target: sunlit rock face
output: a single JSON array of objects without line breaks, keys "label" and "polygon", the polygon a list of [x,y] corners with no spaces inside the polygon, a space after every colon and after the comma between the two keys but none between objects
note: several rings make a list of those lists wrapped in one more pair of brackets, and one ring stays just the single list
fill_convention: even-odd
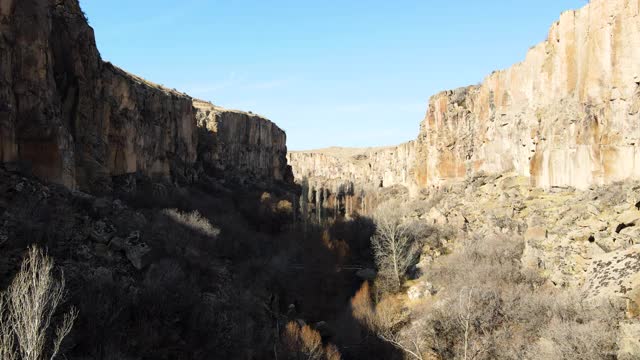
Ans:
[{"label": "sunlit rock face", "polygon": [[194,100],[194,107],[196,111],[197,124],[201,132],[198,154],[204,165],[211,171],[220,173],[231,172],[248,175],[254,178],[281,181],[292,181],[291,170],[287,163],[286,133],[272,122],[255,114],[222,108],[205,101]]},{"label": "sunlit rock face", "polygon": [[407,142],[395,147],[367,148],[342,148],[336,147],[317,150],[289,152],[288,159],[296,179],[319,177],[330,179],[338,178],[350,181],[361,186],[386,187],[397,185],[409,186],[412,182],[411,168],[415,159],[414,142]]},{"label": "sunlit rock face", "polygon": [[480,85],[442,92],[432,97],[416,143],[404,146],[411,149],[402,158],[416,161],[410,165],[393,156],[368,157],[374,160],[360,163],[351,159],[313,152],[290,154],[296,179],[320,177],[371,185],[379,182],[384,186],[396,184],[419,188],[440,187],[478,173],[498,173],[512,172],[528,177],[535,187],[571,186],[583,189],[593,185],[612,183],[619,180],[640,178],[640,17],[640,2],[636,0],[593,0],[580,10],[565,12],[552,26],[546,41],[531,48],[525,60],[506,70],[494,72]]},{"label": "sunlit rock face", "polygon": [[301,204],[308,203],[310,207],[308,211],[313,212],[318,219],[329,216],[351,215],[355,213],[366,214],[375,208],[380,191],[391,187],[400,186],[411,188],[415,188],[414,177],[412,173],[412,167],[415,161],[415,143],[411,141],[394,147],[370,148],[342,148],[336,147],[317,150],[289,152],[287,156],[288,162],[291,166],[297,183],[302,185],[303,197]]},{"label": "sunlit rock face", "polygon": [[530,177],[532,185],[541,187],[570,186],[585,188],[592,184],[602,184],[640,176],[640,45],[640,2],[636,0],[593,0],[581,10],[565,12],[551,28],[547,41],[532,48],[524,61],[506,70],[494,72],[481,85],[444,92],[432,97],[417,142],[416,182],[423,187],[439,186],[477,172],[500,173],[510,171]]}]

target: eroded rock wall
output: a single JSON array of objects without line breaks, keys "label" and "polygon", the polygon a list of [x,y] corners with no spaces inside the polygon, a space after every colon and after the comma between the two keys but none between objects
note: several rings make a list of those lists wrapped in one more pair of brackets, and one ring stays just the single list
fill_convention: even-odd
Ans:
[{"label": "eroded rock wall", "polygon": [[343,179],[362,186],[386,187],[396,185],[409,185],[412,181],[411,170],[414,160],[414,142],[410,141],[394,147],[370,148],[341,148],[337,147],[325,149],[305,151],[293,151],[288,153],[288,160],[291,165],[296,179],[319,177],[330,179]]},{"label": "eroded rock wall", "polygon": [[189,177],[190,165],[196,160],[196,125],[190,97],[147,82],[102,61],[96,47],[93,31],[88,25],[77,1],[32,0],[10,1],[5,0],[0,7],[0,50],[2,54],[0,72],[0,157],[3,162],[18,162],[31,169],[33,173],[41,178],[90,191],[102,191],[110,188],[112,176],[130,173],[140,173],[151,177],[170,178],[179,175]]},{"label": "eroded rock wall", "polygon": [[547,187],[568,185],[582,188],[640,176],[640,55],[640,2],[636,0],[593,0],[581,10],[565,12],[551,28],[547,40],[531,49],[523,62],[503,71],[493,72],[481,85],[444,92],[432,97],[417,142],[416,180],[421,187],[439,186],[477,172],[500,173],[510,171],[530,177],[533,186]]},{"label": "eroded rock wall", "polygon": [[204,166],[213,172],[224,174],[229,172],[261,179],[271,179],[279,181],[292,181],[291,169],[287,164],[286,133],[269,120],[255,114],[222,108],[205,101],[194,100],[197,122],[200,132],[198,155]]},{"label": "eroded rock wall", "polygon": [[325,217],[348,216],[356,213],[367,214],[374,208],[378,198],[378,193],[386,189],[397,186],[415,189],[412,171],[412,167],[415,161],[415,143],[411,141],[394,147],[370,148],[342,148],[336,147],[317,150],[289,152],[287,156],[288,162],[291,166],[297,183],[303,186],[303,195],[300,204],[308,204],[308,209],[302,209],[313,213],[314,218],[321,219]]},{"label": "eroded rock wall", "polygon": [[[287,180],[291,177],[286,164],[286,137],[283,131],[270,121],[251,114],[224,110],[209,104],[211,111],[203,115],[201,103],[187,95],[152,83],[102,61],[96,46],[93,30],[87,23],[77,0],[1,0],[0,5],[0,162],[15,165],[43,179],[90,192],[105,192],[111,190],[113,177],[134,174],[165,182],[189,183],[197,179],[200,168],[194,164],[202,157],[210,168],[222,169],[225,173],[240,172],[264,180]],[[215,152],[205,145],[199,148],[206,152],[199,156],[198,137],[206,140],[215,136]],[[203,129],[197,129],[199,119]]]}]

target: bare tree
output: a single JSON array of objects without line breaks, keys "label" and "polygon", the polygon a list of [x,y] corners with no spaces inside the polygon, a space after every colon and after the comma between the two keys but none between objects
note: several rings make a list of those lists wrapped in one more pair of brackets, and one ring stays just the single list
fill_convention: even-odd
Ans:
[{"label": "bare tree", "polygon": [[374,252],[375,259],[382,277],[390,280],[389,286],[391,290],[396,291],[401,287],[403,279],[409,267],[413,265],[418,254],[417,248],[407,225],[403,224],[402,207],[399,203],[392,201],[380,205],[376,210],[374,214],[374,219],[376,227],[376,232],[371,241]]},{"label": "bare tree", "polygon": [[389,343],[411,357],[418,360],[423,360],[423,344],[422,335],[419,326],[410,326],[408,309],[400,302],[396,299],[388,297],[376,305],[376,331],[379,338]]},{"label": "bare tree", "polygon": [[409,317],[408,311],[398,299],[391,297],[386,297],[374,307],[371,297],[368,283],[366,281],[351,300],[352,313],[357,320],[380,339],[392,345],[413,358],[419,360],[423,360],[422,337],[418,327],[413,327],[403,332],[403,327],[408,323]]},{"label": "bare tree", "polygon": [[322,339],[319,332],[306,325],[302,326],[292,321],[287,324],[284,333],[284,342],[290,356],[296,359],[313,360],[340,360],[341,356],[337,348],[332,344],[323,347]]},{"label": "bare tree", "polygon": [[[55,337],[51,339],[48,335],[53,317],[65,294],[65,285],[63,276],[59,282],[53,276],[53,260],[36,247],[31,247],[27,253],[20,270],[12,282],[6,294],[2,294],[0,302],[0,355],[5,359],[37,360],[54,359],[59,352],[62,341],[69,333],[77,316],[77,311],[73,309],[64,315],[62,322],[54,331]],[[50,348],[45,348],[49,342]]]},{"label": "bare tree", "polygon": [[472,318],[472,310],[473,288],[467,289],[460,289],[458,305],[459,307],[458,317],[458,321],[463,331],[463,359],[468,360],[470,329]]},{"label": "bare tree", "polygon": [[0,293],[0,359],[7,360],[17,360],[16,356],[15,347],[15,339],[11,327],[9,315],[5,305],[5,295]]}]

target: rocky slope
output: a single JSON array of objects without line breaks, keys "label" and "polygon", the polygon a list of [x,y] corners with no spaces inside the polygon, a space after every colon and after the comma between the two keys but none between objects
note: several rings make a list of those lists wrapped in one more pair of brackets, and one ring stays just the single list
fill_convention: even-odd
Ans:
[{"label": "rocky slope", "polygon": [[[91,192],[108,192],[112,187],[112,177],[135,174],[161,181],[185,183],[193,182],[198,175],[195,165],[198,157],[197,111],[191,97],[149,82],[102,61],[97,49],[92,28],[87,23],[77,1],[31,0],[22,1],[2,0],[0,11],[0,161],[15,164],[43,179]],[[286,176],[284,133],[273,124],[256,116],[240,116],[230,112],[216,112],[216,118],[223,119],[216,135],[221,149],[215,154],[202,154],[202,158],[220,162],[214,167],[230,170],[227,165],[239,164],[239,172],[255,168],[253,175],[269,180],[283,180]]]},{"label": "rocky slope", "polygon": [[417,141],[416,181],[422,186],[437,186],[450,180],[460,180],[469,174],[481,171],[496,173],[511,171],[530,177],[533,185],[544,187],[567,185],[582,188],[640,176],[639,160],[640,130],[638,123],[640,104],[640,49],[640,22],[638,16],[640,5],[637,1],[619,0],[593,0],[581,10],[564,12],[552,27],[546,41],[532,48],[524,61],[507,70],[494,72],[481,85],[440,93],[432,98]]},{"label": "rocky slope", "polygon": [[[423,314],[443,306],[446,313],[454,312],[460,296],[453,269],[464,268],[475,261],[473,257],[459,257],[477,251],[494,252],[493,262],[503,265],[512,261],[521,276],[541,279],[531,296],[516,297],[515,302],[527,309],[527,319],[519,320],[518,327],[539,315],[525,304],[537,294],[552,291],[553,304],[558,304],[563,300],[554,297],[568,291],[576,295],[572,302],[580,303],[580,317],[587,316],[589,306],[597,306],[600,311],[610,306],[621,319],[606,336],[618,341],[616,348],[618,359],[636,359],[640,353],[638,310],[640,306],[640,192],[639,181],[629,181],[577,190],[573,188],[555,188],[550,191],[531,186],[529,178],[515,173],[506,173],[499,175],[479,175],[412,198],[400,198],[408,212],[406,221],[430,224],[437,229],[436,236],[424,242],[418,268],[419,276],[406,282],[407,289],[401,300],[412,312],[412,326],[419,326],[429,319]],[[467,279],[460,284],[476,289],[486,285],[473,279],[476,273],[465,274],[466,270],[461,270],[462,276]],[[499,267],[487,272],[486,281],[500,276]],[[503,246],[516,243],[517,250],[511,254]],[[537,356],[520,358],[567,358],[535,354]],[[498,288],[507,289],[507,281],[501,278]],[[486,264],[473,269],[479,273],[487,271]],[[509,334],[510,341],[518,336],[515,331]],[[454,301],[447,303],[452,293]],[[542,332],[541,339],[550,336]]]}]

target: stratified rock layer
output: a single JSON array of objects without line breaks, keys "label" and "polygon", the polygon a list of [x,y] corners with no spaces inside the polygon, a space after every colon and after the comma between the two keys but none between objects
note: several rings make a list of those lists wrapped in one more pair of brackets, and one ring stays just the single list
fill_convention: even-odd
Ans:
[{"label": "stratified rock layer", "polygon": [[480,85],[441,93],[431,98],[429,108],[417,141],[416,181],[422,186],[438,186],[448,181],[461,179],[470,174],[482,171],[493,173],[512,171],[530,177],[533,185],[543,187],[566,185],[582,188],[640,176],[640,60],[640,2],[636,0],[593,0],[581,10],[565,12],[552,27],[547,40],[531,49],[524,61],[507,70],[494,72]]}]

